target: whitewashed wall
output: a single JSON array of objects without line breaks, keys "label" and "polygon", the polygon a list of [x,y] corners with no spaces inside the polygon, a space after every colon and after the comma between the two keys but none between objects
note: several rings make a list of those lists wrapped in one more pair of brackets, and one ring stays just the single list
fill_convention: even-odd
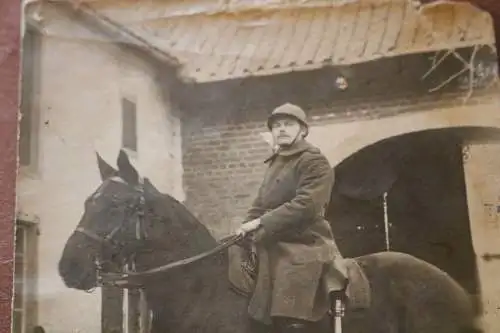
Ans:
[{"label": "whitewashed wall", "polygon": [[34,174],[27,174],[21,171],[18,188],[18,209],[21,213],[39,216],[40,220],[38,290],[38,321],[49,333],[100,332],[100,291],[88,294],[66,288],[57,272],[57,265],[66,240],[75,227],[82,213],[84,200],[100,183],[95,151],[99,151],[113,166],[121,145],[121,96],[130,97],[137,101],[138,137],[138,155],[132,160],[143,176],[148,176],[159,189],[183,201],[180,131],[180,124],[163,102],[158,89],[152,79],[154,72],[141,61],[126,54],[110,44],[44,37],[41,63],[42,77],[40,102],[39,137],[39,168]]}]

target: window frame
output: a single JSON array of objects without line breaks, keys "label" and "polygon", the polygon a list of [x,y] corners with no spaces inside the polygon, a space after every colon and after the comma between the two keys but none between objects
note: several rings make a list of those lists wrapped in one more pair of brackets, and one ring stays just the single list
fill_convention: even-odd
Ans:
[{"label": "window frame", "polygon": [[[39,109],[39,101],[41,73],[41,61],[42,35],[38,32],[37,28],[28,22],[26,24],[22,41],[23,49],[22,47],[21,100],[19,111],[19,164],[20,173],[33,176],[37,174],[39,166]],[[23,127],[23,114],[29,111],[29,122],[27,126],[29,132],[27,140]],[[22,157],[24,153],[20,152],[22,148],[27,148],[29,161],[25,162]],[[27,63],[28,59],[31,59],[31,63]],[[25,55],[29,53],[29,56]]]},{"label": "window frame", "polygon": [[[133,157],[137,157],[139,150],[139,127],[137,113],[137,100],[135,97],[128,95],[122,95],[120,99],[121,115],[121,147],[128,153]],[[132,124],[128,123],[130,115],[132,118]],[[133,113],[127,114],[130,110]],[[127,104],[132,107],[128,108]],[[132,141],[132,144],[129,142]]]},{"label": "window frame", "polygon": [[[12,317],[12,325],[13,323],[12,333],[26,333],[31,332],[37,323],[37,287],[38,255],[38,238],[39,232],[38,219],[30,217],[25,215],[16,217],[15,233],[14,256],[14,281]],[[22,281],[18,281],[19,274],[17,270],[20,258],[22,261]],[[19,288],[21,288],[21,302],[20,307],[16,307],[16,298],[19,292]],[[21,327],[15,327],[16,314],[20,314],[21,318]],[[21,252],[19,252],[19,245],[18,232],[22,233],[23,240]]]}]

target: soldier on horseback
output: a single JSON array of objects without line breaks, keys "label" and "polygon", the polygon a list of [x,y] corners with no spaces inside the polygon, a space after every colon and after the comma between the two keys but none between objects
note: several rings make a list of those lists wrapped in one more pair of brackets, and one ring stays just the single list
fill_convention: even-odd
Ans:
[{"label": "soldier on horseback", "polygon": [[257,195],[242,225],[238,230],[238,234],[248,234],[252,251],[256,256],[256,277],[248,309],[250,317],[259,322],[277,327],[280,332],[306,332],[309,323],[316,322],[325,317],[331,306],[332,295],[341,295],[346,285],[346,273],[340,262],[341,256],[334,239],[330,225],[324,216],[326,207],[329,202],[334,178],[333,171],[327,159],[318,148],[306,141],[309,130],[305,112],[298,106],[287,103],[275,109],[267,120],[267,126],[272,135],[276,150],[265,162],[269,165]]}]

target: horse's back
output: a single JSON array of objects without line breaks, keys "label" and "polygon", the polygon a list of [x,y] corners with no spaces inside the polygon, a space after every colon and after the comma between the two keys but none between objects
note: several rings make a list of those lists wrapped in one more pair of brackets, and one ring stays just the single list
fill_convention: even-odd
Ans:
[{"label": "horse's back", "polygon": [[473,326],[474,318],[474,310],[471,296],[449,275],[432,264],[408,254],[396,252],[380,252],[354,258],[363,269],[372,287],[372,292],[376,293],[378,288],[382,288],[384,293],[390,298],[391,305],[405,317],[407,332],[430,333],[436,332],[445,333],[455,333],[462,332],[461,329]]}]

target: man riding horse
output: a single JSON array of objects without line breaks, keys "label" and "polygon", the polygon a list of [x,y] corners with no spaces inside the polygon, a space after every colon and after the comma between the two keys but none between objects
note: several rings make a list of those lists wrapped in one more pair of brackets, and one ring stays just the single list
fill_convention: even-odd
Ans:
[{"label": "man riding horse", "polygon": [[329,311],[332,299],[341,295],[346,283],[346,271],[340,264],[341,255],[335,242],[330,225],[324,216],[326,206],[329,202],[334,179],[333,171],[327,159],[318,148],[306,141],[309,130],[305,112],[298,106],[287,103],[275,109],[267,120],[267,126],[272,136],[275,147],[274,153],[265,161],[269,165],[257,195],[243,223],[236,233],[241,234],[249,234],[250,246],[242,245],[256,254],[257,260],[256,270],[257,275],[248,309],[251,318],[262,323],[275,326],[280,332],[306,332],[309,322],[319,321]]}]

